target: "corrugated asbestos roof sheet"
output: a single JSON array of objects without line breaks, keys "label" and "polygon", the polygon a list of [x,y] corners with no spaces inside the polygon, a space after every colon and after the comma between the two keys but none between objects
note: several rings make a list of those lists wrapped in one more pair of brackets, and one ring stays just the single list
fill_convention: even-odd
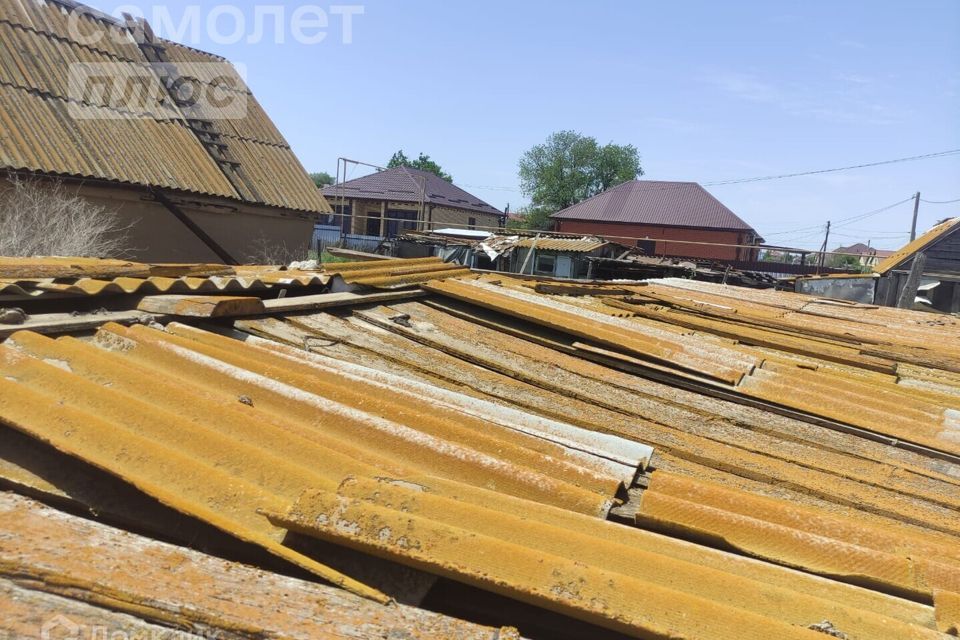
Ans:
[{"label": "corrugated asbestos roof sheet", "polygon": [[[388,605],[366,605],[371,624],[398,624],[416,638],[426,625],[455,624],[423,609],[507,627],[533,638],[660,637],[703,639],[819,638],[944,640],[957,630],[960,595],[960,356],[957,318],[677,279],[581,288],[592,295],[539,293],[537,280],[495,275],[448,277],[430,260],[338,264],[341,280],[433,273],[426,297],[364,302],[334,311],[275,311],[232,320],[125,327],[106,323],[89,340],[18,332],[0,345],[0,476],[9,487],[184,545],[192,544],[266,568],[276,557],[376,603],[403,595],[419,606],[397,622]],[[123,548],[112,547],[107,558],[70,557],[72,533],[56,546],[41,534],[54,528],[101,538],[110,533],[18,499],[0,501],[0,533],[7,509],[15,509],[25,528],[0,538],[4,557],[17,557],[16,576],[46,575],[28,587],[39,594],[72,577],[71,601],[98,606],[95,584],[127,594],[143,624],[187,625],[200,614],[220,625],[228,609],[245,630],[287,625],[285,597],[271,617],[229,604],[265,601],[238,586],[229,598],[212,577],[232,566],[175,548],[154,556],[158,543],[138,542],[145,584],[122,570]],[[139,273],[136,264],[68,264],[58,268]],[[451,626],[450,636],[489,637],[488,628]],[[318,618],[353,622],[336,604]],[[283,583],[297,603],[308,587]],[[269,591],[280,579],[269,573],[256,579]],[[176,587],[185,570],[195,597]]]},{"label": "corrugated asbestos roof sheet", "polygon": [[397,167],[347,181],[341,184],[324,187],[323,193],[329,200],[334,200],[342,195],[347,198],[361,198],[413,203],[420,202],[422,190],[425,203],[446,207],[457,208],[503,216],[501,211],[451,183],[431,173],[408,167]]},{"label": "corrugated asbestos roof sheet", "polygon": [[[191,130],[184,115],[165,93],[158,80],[149,102],[133,105],[118,92],[89,91],[81,102],[70,90],[69,73],[83,65],[94,71],[102,64],[116,65],[111,74],[127,72],[130,77],[141,77],[148,64],[132,36],[111,20],[84,13],[75,23],[85,38],[101,32],[94,45],[78,42],[70,28],[71,11],[85,11],[60,2],[0,0],[0,113],[4,134],[0,138],[0,167],[63,176],[93,178],[145,186],[166,188],[315,213],[331,211],[288,145],[239,76],[234,79],[245,90],[233,92],[243,103],[244,117],[215,120],[232,157],[238,162],[251,187],[232,183]],[[163,40],[166,55],[182,75],[209,81],[210,72],[205,64],[226,62],[221,58]]]},{"label": "corrugated asbestos roof sheet", "polygon": [[609,244],[605,241],[597,238],[590,237],[576,238],[563,238],[543,237],[541,238],[524,238],[517,243],[517,247],[529,248],[534,246],[539,249],[550,251],[590,252]]},{"label": "corrugated asbestos roof sheet", "polygon": [[940,224],[935,226],[882,261],[872,270],[876,273],[884,274],[896,268],[913,257],[913,255],[960,228],[960,217],[947,220]]},{"label": "corrugated asbestos roof sheet", "polygon": [[554,219],[706,228],[757,232],[697,183],[642,180],[635,180],[622,184],[552,215]]}]

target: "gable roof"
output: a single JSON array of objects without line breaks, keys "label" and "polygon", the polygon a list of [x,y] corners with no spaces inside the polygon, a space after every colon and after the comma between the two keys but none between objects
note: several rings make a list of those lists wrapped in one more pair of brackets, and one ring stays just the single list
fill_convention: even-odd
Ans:
[{"label": "gable roof", "polygon": [[885,258],[893,254],[894,252],[890,250],[877,249],[861,242],[848,246],[840,246],[834,250],[835,253],[854,254],[865,256],[874,256],[880,258]]},{"label": "gable roof", "polygon": [[347,198],[382,200],[420,203],[422,184],[424,193],[424,201],[429,204],[503,216],[501,211],[453,184],[431,173],[409,167],[396,167],[344,182],[339,185],[331,185],[323,188],[323,195],[333,200],[341,195]]},{"label": "gable roof", "polygon": [[924,250],[960,229],[960,216],[945,221],[935,226],[885,259],[872,270],[876,273],[884,274],[892,270],[904,267],[910,261],[916,253]]},{"label": "gable roof", "polygon": [[[218,63],[217,74],[229,73],[237,88],[229,90],[244,110],[241,118],[212,120],[212,114],[188,113],[171,99],[158,76],[149,67],[150,60],[129,29],[114,18],[68,0],[0,0],[0,159],[0,169],[93,179],[209,195],[257,204],[311,212],[327,212],[331,210],[278,130],[226,59],[158,38],[144,48],[176,68],[172,74],[210,87],[210,63]],[[98,65],[117,65],[110,73],[138,83],[148,79],[148,96],[134,104],[120,96],[121,91],[78,91],[71,84],[71,70],[96,69]],[[200,120],[210,121],[215,140],[225,146],[233,166],[217,160],[194,131]]]},{"label": "gable roof", "polygon": [[635,180],[621,184],[593,197],[553,214],[552,218],[562,220],[587,220],[591,221],[739,230],[756,231],[697,183],[644,180]]}]

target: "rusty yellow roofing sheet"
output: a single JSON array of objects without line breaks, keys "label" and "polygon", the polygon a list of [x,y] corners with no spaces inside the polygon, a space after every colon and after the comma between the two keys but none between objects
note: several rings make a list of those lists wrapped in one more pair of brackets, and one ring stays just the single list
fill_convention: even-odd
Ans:
[{"label": "rusty yellow roofing sheet", "polygon": [[947,220],[940,224],[935,226],[882,261],[873,268],[874,273],[884,274],[897,267],[918,252],[922,250],[945,235],[955,230],[960,224],[960,217]]},{"label": "rusty yellow roofing sheet", "polygon": [[633,636],[666,636],[682,638],[819,638],[807,622],[816,610],[853,637],[882,638],[891,633],[904,638],[937,638],[928,616],[921,625],[897,617],[892,606],[882,614],[860,608],[851,600],[827,601],[825,590],[798,591],[709,568],[693,549],[678,554],[669,541],[649,533],[596,521],[587,522],[571,513],[529,506],[479,489],[456,490],[442,484],[398,482],[387,479],[347,478],[336,491],[306,491],[288,511],[269,514],[278,525],[456,579]]}]

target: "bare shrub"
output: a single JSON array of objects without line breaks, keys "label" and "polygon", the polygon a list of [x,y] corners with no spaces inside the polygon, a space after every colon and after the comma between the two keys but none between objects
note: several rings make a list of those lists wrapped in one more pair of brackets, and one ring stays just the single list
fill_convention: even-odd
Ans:
[{"label": "bare shrub", "polygon": [[13,177],[7,186],[0,191],[0,256],[56,256],[123,257],[128,248],[128,234],[132,223],[124,223],[116,213],[66,190],[61,182]]},{"label": "bare shrub", "polygon": [[297,249],[291,249],[283,242],[272,242],[266,235],[262,233],[252,241],[247,251],[246,260],[247,264],[262,265],[287,265],[291,263],[307,260],[310,252],[305,248]]}]

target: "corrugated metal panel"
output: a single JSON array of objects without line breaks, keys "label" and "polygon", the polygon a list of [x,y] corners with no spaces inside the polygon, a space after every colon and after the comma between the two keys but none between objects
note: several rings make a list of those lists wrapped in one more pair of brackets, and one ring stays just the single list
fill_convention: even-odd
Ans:
[{"label": "corrugated metal panel", "polygon": [[612,188],[600,194],[552,215],[555,219],[659,225],[754,231],[751,227],[709,193],[697,183],[641,180],[634,180]]}]

